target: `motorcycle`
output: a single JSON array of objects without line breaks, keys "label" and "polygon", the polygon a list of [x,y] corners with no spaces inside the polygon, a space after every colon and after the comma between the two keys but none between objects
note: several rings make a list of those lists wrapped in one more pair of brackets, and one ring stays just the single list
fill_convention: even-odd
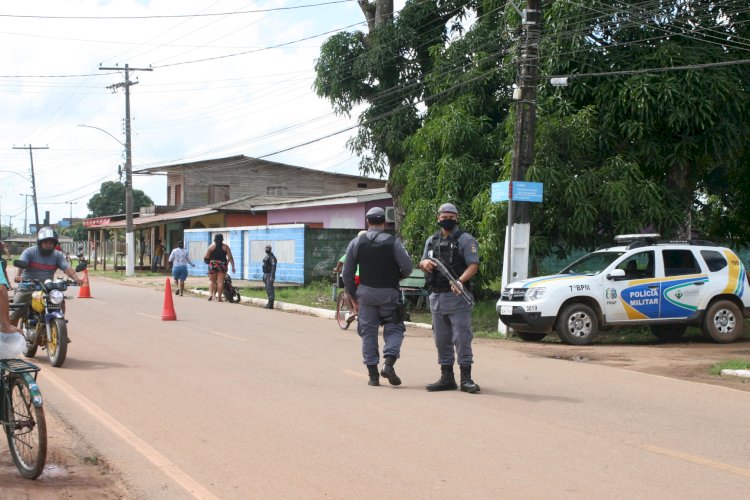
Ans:
[{"label": "motorcycle", "polygon": [[[23,281],[21,285],[31,286],[34,290],[29,304],[10,304],[12,309],[23,308],[23,313],[19,320],[18,327],[26,339],[26,347],[23,353],[27,358],[34,358],[39,347],[47,350],[47,355],[52,366],[59,367],[63,365],[67,354],[68,337],[67,332],[67,321],[64,316],[65,292],[69,286],[76,285],[76,281],[58,278],[53,280],[48,278],[43,283],[37,280]],[[16,260],[13,265],[20,268],[25,268],[29,265],[24,261]],[[88,265],[84,262],[76,265],[75,272],[82,272]]]}]

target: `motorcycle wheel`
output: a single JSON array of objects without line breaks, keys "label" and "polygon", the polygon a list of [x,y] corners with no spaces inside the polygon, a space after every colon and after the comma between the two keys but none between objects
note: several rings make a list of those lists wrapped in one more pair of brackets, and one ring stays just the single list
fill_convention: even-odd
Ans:
[{"label": "motorcycle wheel", "polygon": [[34,358],[36,354],[38,346],[38,334],[33,343],[29,342],[27,334],[28,332],[28,319],[25,315],[19,319],[18,327],[21,331],[26,339],[26,346],[23,352],[24,356],[28,358]]},{"label": "motorcycle wheel", "polygon": [[45,415],[42,407],[34,406],[26,380],[19,374],[10,374],[8,381],[9,398],[3,400],[5,417],[10,425],[5,428],[12,458],[22,476],[28,479],[36,479],[42,472],[46,461],[47,443],[47,433]]},{"label": "motorcycle wheel", "polygon": [[51,334],[47,344],[47,352],[50,362],[53,367],[61,367],[66,359],[68,338],[67,333],[67,326],[64,319],[56,318],[50,325],[50,332]]}]

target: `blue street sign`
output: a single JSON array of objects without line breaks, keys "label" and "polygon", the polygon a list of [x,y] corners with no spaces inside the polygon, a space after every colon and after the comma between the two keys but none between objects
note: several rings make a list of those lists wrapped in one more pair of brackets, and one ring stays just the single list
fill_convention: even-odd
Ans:
[{"label": "blue street sign", "polygon": [[491,183],[491,202],[496,202],[507,201],[511,199],[515,201],[536,202],[543,202],[543,183],[533,182],[516,181],[512,183],[512,189],[509,181]]},{"label": "blue street sign", "polygon": [[510,184],[509,180],[504,182],[496,182],[491,184],[491,202],[495,203],[502,201],[509,201],[509,190]]}]

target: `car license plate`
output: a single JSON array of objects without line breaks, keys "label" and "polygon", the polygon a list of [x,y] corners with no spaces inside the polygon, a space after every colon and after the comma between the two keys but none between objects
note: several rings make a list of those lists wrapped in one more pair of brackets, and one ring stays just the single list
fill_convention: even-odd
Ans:
[{"label": "car license plate", "polygon": [[500,314],[503,315],[512,315],[513,311],[513,307],[511,306],[501,306]]}]

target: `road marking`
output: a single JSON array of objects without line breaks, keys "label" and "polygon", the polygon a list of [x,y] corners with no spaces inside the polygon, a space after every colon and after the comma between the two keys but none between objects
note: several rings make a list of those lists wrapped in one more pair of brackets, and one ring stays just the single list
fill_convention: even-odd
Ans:
[{"label": "road marking", "polygon": [[219,499],[164,456],[87,398],[71,387],[51,371],[46,370],[43,377],[54,385],[82,407],[103,425],[122,438],[124,442],[131,446],[145,458],[155,465],[162,473],[169,477],[197,499],[215,500]]},{"label": "road marking", "polygon": [[715,461],[701,457],[651,445],[644,444],[640,447],[651,452],[686,461],[729,472],[750,478],[750,469],[747,469]]},{"label": "road marking", "polygon": [[234,340],[245,342],[249,342],[249,340],[245,338],[237,337],[225,334],[221,332],[217,331],[212,331],[208,333],[218,336],[229,339]]}]

